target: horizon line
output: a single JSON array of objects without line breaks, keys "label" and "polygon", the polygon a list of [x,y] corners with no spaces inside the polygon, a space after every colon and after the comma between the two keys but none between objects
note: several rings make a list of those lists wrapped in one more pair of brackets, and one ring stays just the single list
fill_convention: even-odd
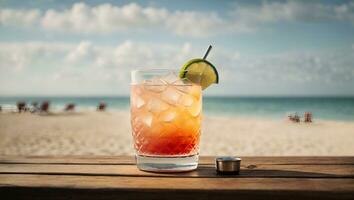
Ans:
[{"label": "horizon line", "polygon": [[[296,98],[303,97],[313,98],[320,97],[335,98],[337,97],[354,98],[354,95],[342,95],[324,94],[320,94],[310,95],[304,94],[302,95],[203,95],[203,97],[209,97],[216,98],[220,97],[233,98],[285,98],[292,97]],[[130,95],[112,95],[105,94],[101,95],[0,95],[0,98],[19,98],[24,97],[22,98],[35,97],[33,98],[47,97],[51,98],[52,97],[57,98],[57,97],[78,98],[87,98],[102,97],[123,98],[130,97]]]}]

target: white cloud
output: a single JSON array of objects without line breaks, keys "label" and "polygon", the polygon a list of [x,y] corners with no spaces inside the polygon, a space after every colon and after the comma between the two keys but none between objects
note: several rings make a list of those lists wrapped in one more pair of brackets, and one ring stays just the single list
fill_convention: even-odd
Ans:
[{"label": "white cloud", "polygon": [[70,51],[66,57],[67,61],[74,63],[76,62],[85,60],[86,61],[90,61],[92,57],[93,57],[95,53],[92,45],[91,42],[87,41],[81,41],[75,48]]},{"label": "white cloud", "polygon": [[164,9],[149,7],[144,8],[137,4],[133,3],[127,4],[120,7],[109,4],[103,4],[93,7],[89,6],[84,3],[76,3],[69,9],[62,11],[52,10],[47,10],[44,14],[41,20],[41,24],[43,28],[48,30],[80,32],[97,33],[107,33],[119,31],[125,31],[132,28],[142,28],[151,26],[162,22],[167,15],[167,11]]},{"label": "white cloud", "polygon": [[34,42],[28,42],[24,43],[14,42],[15,43],[9,42],[0,42],[0,69],[2,70],[19,71],[28,66],[32,66],[34,62],[39,62],[37,61],[48,59],[62,54],[69,49],[72,48],[71,45],[63,43],[56,43]]},{"label": "white cloud", "polygon": [[249,32],[257,30],[262,25],[271,23],[293,21],[312,22],[333,21],[348,22],[354,24],[354,2],[346,2],[336,5],[319,2],[293,1],[279,2],[271,2],[265,1],[260,4],[253,5],[249,4],[239,5],[234,8],[230,7],[230,9],[223,14],[209,11],[179,10],[173,11],[162,8],[153,7],[149,6],[145,7],[135,3],[131,3],[120,6],[116,6],[106,3],[95,6],[91,6],[84,3],[75,3],[69,8],[62,10],[49,9],[45,11],[41,12],[35,9],[28,10],[0,9],[0,24],[4,26],[28,26],[37,27],[39,24],[44,30],[51,31],[87,33],[116,33],[114,32],[145,30],[143,31],[160,30],[167,30],[177,35],[184,36],[200,37],[218,34],[241,32]]},{"label": "white cloud", "polygon": [[0,9],[0,25],[19,26],[29,26],[34,24],[37,23],[40,17],[40,11],[37,9],[24,10],[6,9]]},{"label": "white cloud", "polygon": [[[128,40],[117,45],[111,46],[106,46],[94,44],[90,41],[82,41],[78,43],[54,43],[34,42],[16,43],[0,42],[1,69],[26,68],[36,70],[35,64],[42,60],[53,59],[52,62],[67,69],[74,69],[77,64],[85,64],[84,70],[89,68],[113,70],[121,70],[127,72],[134,68],[177,68],[183,64],[188,59],[202,56],[200,50],[191,46],[189,42],[181,45],[170,45],[147,43],[138,43]],[[217,46],[217,51],[212,52],[209,56],[209,60],[213,61],[216,65],[223,69],[229,69],[241,73],[245,72],[253,75],[261,80],[267,80],[279,75],[278,79],[286,80],[290,77],[295,76],[297,77],[296,81],[304,81],[303,77],[311,76],[310,80],[320,80],[326,76],[326,78],[334,81],[338,81],[347,74],[350,75],[353,69],[354,60],[351,52],[339,51],[305,52],[292,52],[259,56],[242,55],[236,51],[232,51]]]},{"label": "white cloud", "polygon": [[237,6],[231,13],[233,17],[243,23],[255,24],[264,23],[269,23],[285,21],[301,21],[305,22],[332,21],[344,21],[349,22],[354,24],[354,2],[345,3],[338,5],[327,4],[323,4],[320,2],[311,2],[297,1],[275,2],[271,2],[263,1],[262,5],[248,6]]},{"label": "white cloud", "polygon": [[178,35],[187,36],[193,36],[197,37],[210,35],[220,30],[221,32],[227,24],[220,18],[218,14],[214,13],[206,13],[191,11],[186,11],[182,12],[178,11],[173,14],[166,20],[166,24],[167,28],[173,32]]},{"label": "white cloud", "polygon": [[334,51],[304,52],[291,52],[262,56],[242,56],[234,65],[236,66],[230,66],[236,74],[232,77],[230,77],[230,80],[236,80],[247,77],[244,81],[248,82],[249,80],[266,83],[290,84],[317,83],[325,84],[332,83],[354,83],[354,56],[349,53],[351,52],[332,50]]},{"label": "white cloud", "polygon": [[[3,84],[20,84],[21,76],[27,84],[13,91],[21,92],[22,87],[26,88],[26,91],[30,91],[34,88],[38,89],[42,88],[54,87],[50,92],[66,92],[75,94],[102,92],[128,92],[129,78],[129,73],[132,69],[141,68],[166,68],[177,69],[181,67],[186,60],[196,57],[200,57],[204,52],[200,52],[199,48],[193,47],[188,43],[180,45],[169,45],[150,43],[138,43],[128,40],[116,45],[108,46],[98,45],[90,41],[84,41],[77,43],[48,43],[38,42],[16,43],[0,43],[0,79]],[[351,51],[341,50],[309,52],[291,52],[259,56],[246,55],[220,47],[215,47],[215,51],[211,52],[209,59],[219,69],[220,83],[216,92],[222,92],[228,94],[236,92],[265,91],[272,91],[279,87],[287,86],[288,93],[295,92],[288,88],[295,88],[299,85],[307,84],[306,88],[312,85],[318,85],[323,88],[334,85],[341,84],[340,88],[354,83],[354,56]],[[6,91],[0,88],[0,92]]]},{"label": "white cloud", "polygon": [[89,70],[100,70],[109,73],[116,71],[124,74],[135,68],[172,68],[177,67],[176,62],[179,66],[192,55],[196,55],[192,51],[190,43],[186,43],[180,46],[149,43],[137,43],[127,40],[117,45],[109,46],[99,45],[95,44],[90,41],[83,41],[76,43],[56,43],[34,42],[13,43],[9,42],[0,42],[0,69],[3,75],[7,73],[12,73],[16,74],[41,71],[40,66],[44,66],[50,73],[55,71],[55,78],[64,77],[57,74],[62,72],[68,76],[71,72],[80,74]]}]

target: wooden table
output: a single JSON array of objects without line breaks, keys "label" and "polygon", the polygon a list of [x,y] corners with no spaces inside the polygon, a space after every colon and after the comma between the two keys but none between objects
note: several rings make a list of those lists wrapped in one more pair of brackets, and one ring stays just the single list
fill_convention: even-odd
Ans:
[{"label": "wooden table", "polygon": [[188,197],[195,199],[259,199],[270,198],[274,199],[286,197],[290,199],[354,199],[354,157],[243,157],[240,175],[231,175],[225,176],[217,175],[214,168],[214,157],[202,157],[197,171],[185,173],[165,174],[143,172],[136,169],[133,157],[84,156],[76,157],[71,156],[53,157],[32,157],[0,156],[0,199],[68,199],[184,199]]}]

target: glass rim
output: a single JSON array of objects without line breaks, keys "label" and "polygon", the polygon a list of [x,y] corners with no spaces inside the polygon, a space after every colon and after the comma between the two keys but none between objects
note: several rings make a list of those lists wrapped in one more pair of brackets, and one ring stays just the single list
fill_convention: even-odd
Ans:
[{"label": "glass rim", "polygon": [[178,72],[178,74],[180,70],[167,68],[155,68],[143,69],[137,68],[139,69],[134,69],[129,72],[134,73],[138,73],[136,72],[142,73],[157,72]]},{"label": "glass rim", "polygon": [[[135,75],[140,73],[143,74],[154,74],[158,75],[160,73],[166,73],[171,72],[176,73],[177,77],[181,71],[177,69],[163,68],[149,68],[145,69],[134,69],[130,71],[132,76],[136,76]],[[184,86],[188,86],[199,85],[190,82],[191,83],[178,84],[174,84],[166,83],[167,86],[168,85]],[[130,82],[130,85],[138,85],[143,83]],[[157,84],[155,85],[149,85],[152,86],[158,86],[165,85],[166,84]]]}]

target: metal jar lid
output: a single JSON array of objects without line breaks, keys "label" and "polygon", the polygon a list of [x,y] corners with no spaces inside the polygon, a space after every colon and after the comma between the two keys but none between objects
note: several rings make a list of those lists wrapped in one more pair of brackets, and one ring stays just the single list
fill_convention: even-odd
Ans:
[{"label": "metal jar lid", "polygon": [[239,174],[240,170],[240,168],[241,158],[237,157],[226,156],[222,156],[220,157],[216,157],[216,171],[220,174]]}]

